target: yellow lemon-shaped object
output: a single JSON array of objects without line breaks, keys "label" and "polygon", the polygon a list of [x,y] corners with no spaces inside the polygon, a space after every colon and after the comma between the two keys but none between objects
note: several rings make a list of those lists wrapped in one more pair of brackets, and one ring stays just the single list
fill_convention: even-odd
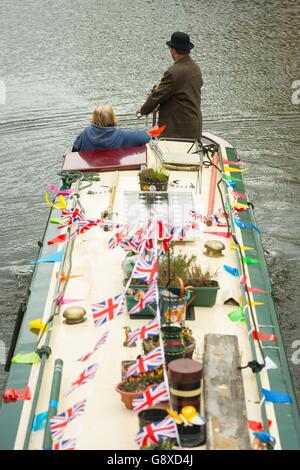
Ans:
[{"label": "yellow lemon-shaped object", "polygon": [[192,406],[186,406],[181,409],[181,413],[187,421],[191,422],[195,416],[196,416],[197,412],[196,408]]},{"label": "yellow lemon-shaped object", "polygon": [[201,416],[193,406],[187,406],[182,408],[180,416],[182,416],[186,423],[185,425],[202,425],[206,423],[206,419],[202,417]]}]

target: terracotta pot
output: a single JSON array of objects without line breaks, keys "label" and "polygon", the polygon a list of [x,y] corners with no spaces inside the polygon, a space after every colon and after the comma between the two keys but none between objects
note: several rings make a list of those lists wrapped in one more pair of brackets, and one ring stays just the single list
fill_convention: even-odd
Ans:
[{"label": "terracotta pot", "polygon": [[[146,389],[144,390],[129,392],[120,389],[120,385],[124,383],[126,381],[122,381],[117,385],[115,389],[121,396],[121,400],[125,405],[127,409],[132,410],[133,406],[132,403],[134,399],[142,395],[146,390]],[[151,384],[147,389],[151,387],[152,386],[158,384]]]}]

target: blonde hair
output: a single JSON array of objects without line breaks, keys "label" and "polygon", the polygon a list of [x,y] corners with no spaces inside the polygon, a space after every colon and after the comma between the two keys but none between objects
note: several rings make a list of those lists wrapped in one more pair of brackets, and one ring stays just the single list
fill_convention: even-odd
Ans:
[{"label": "blonde hair", "polygon": [[93,112],[91,120],[91,123],[103,127],[112,127],[118,125],[118,121],[116,116],[111,105],[107,104],[107,105],[100,106],[102,105],[97,106]]}]

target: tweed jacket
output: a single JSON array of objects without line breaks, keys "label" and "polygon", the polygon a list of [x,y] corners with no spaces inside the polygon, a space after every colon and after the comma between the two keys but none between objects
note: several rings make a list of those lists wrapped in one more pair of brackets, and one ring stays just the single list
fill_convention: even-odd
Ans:
[{"label": "tweed jacket", "polygon": [[201,90],[203,83],[201,72],[199,66],[191,59],[190,55],[187,55],[177,61],[167,70],[158,86],[151,94],[141,108],[141,114],[146,115],[153,111],[159,104],[159,126],[166,124],[166,129],[161,136],[168,137],[201,139],[202,131],[201,96]]}]

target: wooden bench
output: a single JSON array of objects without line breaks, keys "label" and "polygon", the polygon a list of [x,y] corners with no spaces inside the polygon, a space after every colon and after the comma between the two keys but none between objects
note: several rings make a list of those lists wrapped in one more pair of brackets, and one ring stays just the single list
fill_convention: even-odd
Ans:
[{"label": "wooden bench", "polygon": [[204,356],[203,360],[204,366],[204,392],[205,414],[208,420],[207,427],[207,450],[247,450],[251,449],[243,384],[241,370],[237,370],[240,365],[240,357],[237,337],[232,335],[226,335],[206,334],[204,341]]}]

